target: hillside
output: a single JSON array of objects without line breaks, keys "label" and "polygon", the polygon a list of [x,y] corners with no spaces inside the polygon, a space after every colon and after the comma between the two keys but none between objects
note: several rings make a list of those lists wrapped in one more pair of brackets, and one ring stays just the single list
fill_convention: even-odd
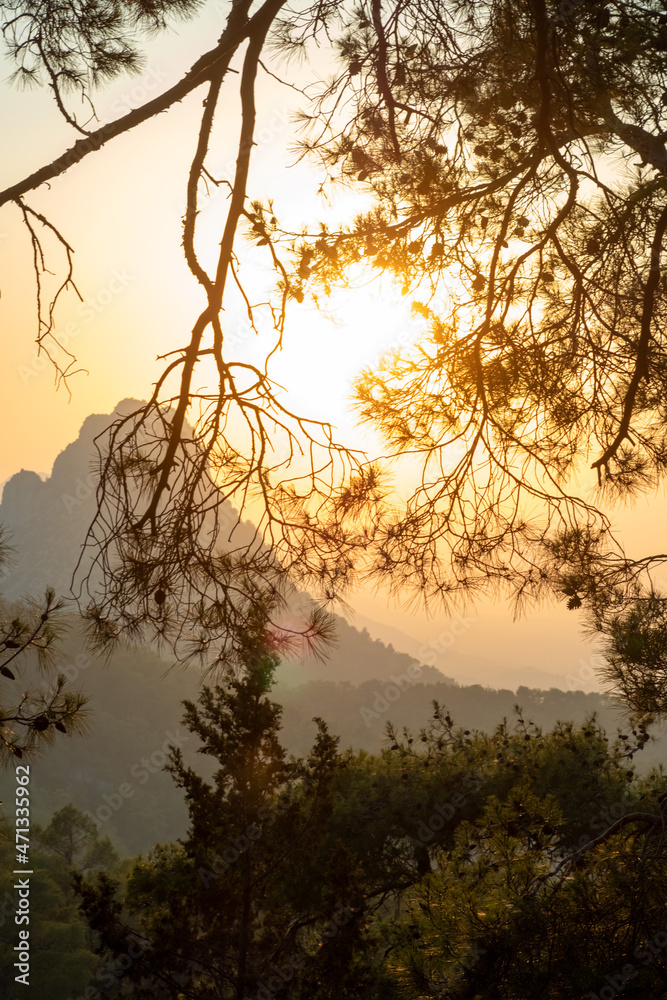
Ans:
[{"label": "hillside", "polygon": [[[195,699],[202,677],[197,669],[172,668],[154,652],[141,648],[117,652],[107,663],[88,654],[74,628],[64,642],[63,669],[74,687],[80,687],[90,698],[89,732],[85,737],[60,737],[48,753],[33,763],[31,776],[32,806],[35,821],[45,822],[56,809],[69,802],[94,816],[102,832],[110,835],[122,853],[146,851],[156,842],[169,841],[183,834],[187,813],[181,795],[163,769],[169,744],[180,746],[187,760],[197,751],[193,739],[180,724],[183,698]],[[548,730],[559,720],[582,721],[594,711],[611,734],[621,719],[619,709],[606,695],[523,688],[516,692],[469,686],[407,676],[407,681],[396,668],[393,676],[354,683],[320,679],[297,685],[279,683],[273,695],[283,706],[283,743],[291,753],[302,753],[310,747],[315,731],[313,716],[322,716],[344,746],[376,752],[386,745],[385,728],[388,721],[416,732],[428,721],[434,698],[447,707],[458,726],[472,730],[490,731],[520,703],[525,716]],[[644,771],[661,760],[661,745],[649,744],[637,766]],[[9,802],[11,787],[10,774],[0,775],[0,798]],[[349,644],[371,649],[376,645],[368,638],[354,639],[351,633]],[[38,673],[33,680],[45,683]]]},{"label": "hillside", "polygon": [[[49,479],[43,480],[34,472],[23,470],[11,478],[5,485],[0,504],[0,522],[13,548],[12,558],[0,581],[0,595],[7,601],[19,600],[27,595],[40,595],[48,585],[54,587],[59,595],[70,596],[72,577],[87,531],[95,512],[94,440],[109,424],[112,415],[91,415],[83,424],[78,438],[57,456]],[[280,678],[291,684],[312,680],[332,679],[357,683],[367,679],[405,672],[415,658],[372,638],[366,629],[361,632],[336,615],[338,639],[325,666],[316,660],[286,660]],[[424,666],[422,676],[437,681],[443,679],[443,673],[434,667]],[[134,407],[136,401],[124,400],[116,409],[123,412]],[[249,533],[254,530],[249,523],[241,525],[241,530]],[[231,524],[236,520],[236,511],[229,505]]]},{"label": "hillside", "polygon": [[[59,738],[54,749],[33,764],[33,807],[36,820],[45,822],[55,810],[70,801],[92,815],[123,853],[146,851],[154,842],[171,840],[183,833],[186,813],[182,798],[163,769],[169,744],[181,745],[187,759],[196,749],[180,725],[183,698],[196,698],[201,676],[197,669],[174,668],[155,651],[144,648],[118,650],[107,663],[89,654],[72,613],[61,666],[75,688],[81,688],[90,698],[90,727],[85,738]],[[326,661],[287,659],[280,665],[275,697],[284,707],[283,741],[290,752],[306,752],[314,735],[313,716],[323,716],[343,746],[377,752],[384,744],[387,721],[416,731],[427,722],[434,698],[446,706],[462,729],[490,731],[520,703],[525,715],[547,730],[559,720],[582,721],[594,711],[611,733],[619,721],[619,709],[606,695],[520,687],[516,691],[458,684],[428,663],[428,644],[414,643],[409,652],[398,652],[391,643],[392,629],[385,632],[385,643],[337,617],[337,642]],[[1,595],[9,602],[42,591],[49,584],[66,595],[95,505],[95,479],[91,472],[95,438],[109,424],[109,415],[92,415],[84,422],[79,437],[59,455],[47,480],[25,469],[6,483],[0,506],[0,522],[9,534],[16,556],[0,582]],[[640,768],[646,769],[660,761],[661,746],[653,743],[644,753]],[[8,796],[8,777],[3,775],[0,787]],[[34,683],[46,683],[42,675],[34,674]]]}]

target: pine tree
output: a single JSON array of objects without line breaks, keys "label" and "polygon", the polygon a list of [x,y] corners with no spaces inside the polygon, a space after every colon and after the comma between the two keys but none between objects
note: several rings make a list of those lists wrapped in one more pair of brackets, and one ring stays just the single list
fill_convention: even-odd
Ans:
[{"label": "pine tree", "polygon": [[[101,950],[121,972],[125,992],[136,998],[195,997],[202,1000],[267,1000],[287,989],[292,996],[328,996],[333,980],[324,973],[330,966],[343,974],[357,964],[357,978],[368,982],[360,939],[359,919],[364,905],[360,888],[353,888],[349,874],[340,881],[341,869],[320,872],[315,881],[309,865],[333,811],[335,778],[345,762],[324,722],[318,719],[316,741],[305,759],[287,758],[278,738],[282,709],[268,698],[277,659],[263,652],[250,654],[245,674],[222,685],[204,688],[198,703],[186,702],[185,724],[201,741],[199,752],[216,767],[209,781],[185,763],[180,749],[172,749],[168,769],[186,797],[191,821],[187,835],[179,844],[156,847],[147,859],[139,859],[121,890],[120,882],[103,873],[94,883],[77,878],[84,913],[99,935]],[[344,989],[344,981],[336,978],[337,988]]]}]

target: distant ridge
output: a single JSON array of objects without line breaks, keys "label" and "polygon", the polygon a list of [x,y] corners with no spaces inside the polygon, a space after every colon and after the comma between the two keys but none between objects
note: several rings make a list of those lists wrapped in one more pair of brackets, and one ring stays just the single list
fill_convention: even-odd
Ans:
[{"label": "distant ridge", "polygon": [[[8,570],[0,580],[0,594],[5,600],[14,601],[29,595],[39,596],[47,586],[52,586],[60,596],[71,597],[71,580],[87,531],[95,512],[95,493],[96,485],[94,439],[108,427],[114,417],[140,407],[141,401],[126,398],[109,414],[93,414],[84,421],[77,439],[66,447],[56,459],[50,476],[44,480],[34,471],[22,470],[5,483],[0,504],[0,521],[14,550],[14,556]],[[395,650],[337,616],[338,642],[325,663],[287,659],[282,666],[281,682],[295,685],[310,680],[348,681],[356,685],[373,678],[388,678],[393,674],[402,674],[417,660],[414,656]],[[440,670],[424,664],[419,679],[436,683],[448,679]]]},{"label": "distant ridge", "polygon": [[[185,834],[187,818],[182,796],[163,769],[169,744],[182,746],[186,761],[199,771],[207,765],[195,755],[198,743],[182,726],[183,698],[196,699],[202,677],[197,668],[168,670],[164,660],[147,648],[118,649],[107,663],[87,653],[75,627],[64,639],[62,668],[74,688],[81,688],[90,697],[90,729],[88,735],[59,738],[46,754],[35,759],[31,779],[35,822],[47,823],[53,811],[70,802],[93,817],[103,834],[110,834],[123,854],[149,850],[157,842],[166,842]],[[620,705],[602,694],[521,688],[517,692],[451,684],[444,679],[394,683],[390,678],[333,683],[334,660],[320,669],[322,678],[295,686],[279,682],[271,696],[283,707],[281,741],[290,753],[306,754],[315,736],[314,716],[323,717],[342,746],[377,753],[387,745],[386,728],[388,721],[400,729],[404,724],[414,736],[432,719],[434,699],[449,710],[457,727],[490,732],[505,718],[513,725],[515,703],[521,706],[524,717],[549,730],[558,720],[582,722],[594,712],[613,738],[617,725],[626,725]],[[351,628],[340,645],[346,655],[351,650],[372,653],[375,641]],[[661,742],[650,743],[634,762],[644,773],[665,757]],[[13,802],[15,781],[10,771],[0,776],[0,799]],[[400,673],[390,651],[384,651],[395,677]],[[118,793],[122,786],[129,788],[127,800]],[[33,676],[39,685],[44,677],[36,671]]]},{"label": "distant ridge", "polygon": [[[563,689],[563,675],[540,668],[504,661],[500,670],[498,662],[492,662],[480,656],[460,651],[453,642],[452,647],[441,651],[440,655],[446,659],[446,671],[461,685],[479,684],[494,689],[502,688],[516,690],[522,686],[544,689]],[[352,619],[357,628],[364,628],[383,643],[409,655],[421,662],[432,663],[429,657],[435,644],[414,637],[396,628],[360,614]],[[576,690],[587,688],[580,683],[575,685]],[[446,637],[447,631],[446,624],[443,630]],[[571,683],[567,689],[572,689]]]}]

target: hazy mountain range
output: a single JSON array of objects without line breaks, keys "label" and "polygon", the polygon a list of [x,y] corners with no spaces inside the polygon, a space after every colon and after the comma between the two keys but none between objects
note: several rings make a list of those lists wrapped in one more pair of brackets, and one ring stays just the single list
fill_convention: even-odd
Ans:
[{"label": "hazy mountain range", "polygon": [[[78,439],[66,447],[56,458],[50,476],[43,478],[34,471],[22,470],[5,483],[0,504],[0,521],[14,550],[10,567],[5,567],[0,582],[0,594],[10,602],[30,594],[38,596],[50,584],[61,595],[69,594],[73,572],[83,540],[95,510],[94,438],[108,426],[113,417],[105,415],[90,415],[82,426]],[[339,643],[327,663],[291,661],[283,666],[283,680],[295,683],[307,679],[348,680],[355,683],[405,670],[410,660],[417,660],[425,669],[424,675],[435,681],[446,676],[462,683],[474,682],[497,687],[500,673],[504,687],[515,689],[523,685],[545,688],[562,686],[563,676],[511,660],[504,649],[502,672],[497,661],[464,652],[428,641],[362,615],[355,615],[350,624],[338,615]],[[137,401],[125,399],[117,409],[136,408]]]},{"label": "hazy mountain range", "polygon": [[[0,506],[0,522],[14,551],[0,582],[0,594],[8,601],[18,600],[28,595],[40,596],[47,586],[53,586],[59,595],[70,595],[73,574],[87,530],[95,512],[94,438],[105,430],[111,420],[111,415],[90,415],[83,424],[78,439],[63,450],[56,459],[50,476],[45,480],[33,471],[22,470],[5,483]],[[359,631],[337,615],[338,642],[325,665],[313,659],[305,663],[291,659],[283,665],[281,680],[295,683],[309,679],[336,679],[358,683],[368,679],[404,672],[417,656],[396,650],[371,636],[365,628]],[[423,664],[422,676],[436,681],[445,679],[445,675],[434,667]],[[128,400],[118,405],[124,410],[138,403]]]},{"label": "hazy mountain range", "polygon": [[[164,769],[170,744],[181,749],[187,762],[202,774],[215,765],[197,753],[198,741],[182,725],[184,699],[196,700],[202,679],[198,668],[172,668],[152,650],[140,647],[119,649],[107,662],[90,654],[78,632],[76,616],[71,617],[69,634],[63,639],[61,667],[73,689],[81,689],[89,699],[88,727],[85,735],[56,735],[54,746],[31,762],[31,805],[33,822],[46,823],[55,810],[70,802],[93,817],[103,834],[108,834],[123,854],[146,852],[154,843],[170,841],[184,834],[188,817],[182,795]],[[386,729],[388,722],[417,734],[430,718],[434,699],[447,708],[456,724],[465,729],[491,732],[504,718],[513,721],[515,703],[520,705],[524,717],[549,730],[558,720],[580,722],[595,713],[612,737],[618,725],[626,725],[621,707],[608,697],[597,693],[546,691],[526,688],[493,690],[476,685],[462,686],[437,678],[437,670],[406,677],[398,655],[350,629],[348,649],[365,668],[386,670],[385,677],[352,681],[310,680],[303,684],[279,683],[272,694],[283,710],[282,743],[290,753],[304,754],[312,745],[316,730],[313,717],[324,717],[332,734],[339,737],[341,746],[376,753],[387,746]],[[13,818],[14,776],[9,770],[0,776],[0,814]],[[661,762],[662,744],[653,742],[640,755],[636,765],[643,771]],[[39,686],[50,682],[36,670],[22,675],[21,680]],[[362,661],[363,650],[374,653],[379,646],[384,654]]]},{"label": "hazy mountain range", "polygon": [[[520,703],[525,716],[548,729],[560,720],[582,721],[595,712],[611,732],[623,718],[619,706],[603,694],[559,691],[547,675],[520,669],[507,672],[502,689],[458,684],[433,665],[445,662],[455,676],[491,677],[494,663],[450,650],[447,629],[435,644],[358,615],[358,628],[338,618],[338,642],[327,663],[288,661],[281,664],[275,696],[283,707],[283,742],[290,752],[305,753],[314,736],[313,716],[323,716],[344,745],[377,753],[384,745],[387,722],[416,731],[428,721],[434,698],[446,704],[456,722],[469,729],[491,730]],[[90,723],[88,736],[58,737],[55,746],[35,763],[33,780],[35,819],[42,822],[67,801],[90,813],[124,851],[133,853],[183,834],[186,812],[180,795],[163,769],[169,744],[182,745],[187,758],[196,751],[195,742],[180,726],[183,698],[196,699],[201,678],[198,669],[174,669],[152,649],[122,648],[105,663],[90,654],[78,632],[76,615],[72,614],[61,665],[73,687],[82,689],[90,698]],[[43,479],[33,471],[22,471],[6,482],[0,506],[0,519],[15,549],[13,562],[0,581],[0,592],[8,601],[39,593],[49,584],[62,594],[69,593],[72,573],[94,509],[93,438],[109,424],[109,415],[93,415],[84,422],[79,438],[58,455],[49,478]],[[659,762],[662,748],[655,743],[642,754],[644,768]],[[32,683],[49,683],[34,673]],[[448,629],[466,628],[454,620]],[[0,797],[8,778],[0,780]]]}]

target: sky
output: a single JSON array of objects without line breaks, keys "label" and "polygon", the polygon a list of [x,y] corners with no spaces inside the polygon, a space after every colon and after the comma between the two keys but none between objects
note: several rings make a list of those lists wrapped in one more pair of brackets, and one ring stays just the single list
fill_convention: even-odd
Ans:
[{"label": "sky", "polygon": [[[74,249],[75,280],[83,301],[72,291],[62,299],[57,315],[58,334],[75,355],[81,372],[70,380],[71,399],[63,386],[54,393],[53,370],[44,358],[36,357],[34,289],[30,243],[15,205],[4,208],[0,225],[0,261],[3,276],[0,321],[7,346],[2,404],[3,416],[29,415],[23,436],[6,435],[0,459],[0,483],[26,462],[47,472],[57,451],[74,436],[83,418],[92,410],[107,411],[123,396],[144,397],[161,368],[154,358],[184,343],[202,302],[199,290],[184,263],[180,246],[186,172],[203,94],[199,91],[134,134],[126,134],[26,200],[33,209],[45,212]],[[383,351],[404,343],[411,310],[396,292],[388,302],[385,291],[374,287],[351,298],[337,296],[334,321],[307,304],[291,308],[289,343],[275,362],[274,377],[288,387],[295,406],[349,427],[345,399],[351,379],[363,364],[374,363]],[[316,172],[308,166],[286,168],[296,158],[286,148],[294,138],[291,117],[299,97],[266,75],[260,82],[262,97],[258,113],[256,163],[250,190],[261,199],[269,197],[298,223],[329,208],[316,194]],[[13,154],[2,159],[0,183],[4,187],[57,155],[77,137],[60,119],[46,91],[12,89],[4,82],[1,124]],[[214,4],[202,24],[185,26],[161,39],[140,78],[119,81],[96,104],[102,122],[158,93],[181,75],[202,47],[202,35],[220,31]],[[216,177],[230,176],[235,150],[235,108],[222,106],[225,112],[216,130],[210,158]],[[225,205],[223,189],[202,206],[199,227],[203,238],[214,250]],[[230,349],[236,356],[259,357],[259,348],[244,327],[239,314],[225,317]],[[54,239],[45,241],[48,267],[60,271],[66,258]],[[360,201],[344,194],[337,201],[343,213],[359,209]],[[299,214],[293,211],[298,191]]]},{"label": "sky", "polygon": [[[75,279],[82,300],[71,290],[63,299],[57,314],[59,337],[76,356],[78,372],[66,387],[54,385],[53,369],[35,351],[35,295],[30,243],[15,205],[0,209],[0,331],[4,352],[0,401],[0,484],[24,467],[48,475],[56,455],[76,436],[87,414],[110,412],[123,397],[145,398],[161,368],[155,358],[185,343],[201,302],[197,286],[187,270],[180,246],[185,182],[203,95],[199,90],[165,114],[113,142],[62,177],[26,197],[30,207],[47,215],[74,249]],[[515,623],[507,604],[485,602],[472,611],[454,635],[452,622],[445,615],[388,601],[386,595],[363,592],[351,600],[358,621],[389,641],[391,628],[439,646],[438,667],[463,679],[492,681],[528,667],[554,679],[553,685],[591,689],[598,685],[591,667],[596,650],[581,639],[578,619],[561,605],[539,609]],[[420,332],[407,300],[385,283],[333,294],[328,317],[307,303],[290,305],[284,351],[276,360],[272,376],[287,389],[290,408],[313,417],[331,419],[346,442],[373,448],[372,436],[355,428],[347,403],[352,381],[362,366],[375,364],[383,352],[409,344]],[[295,165],[293,113],[300,100],[294,92],[265,75],[261,78],[255,158],[249,193],[260,198],[273,197],[277,216],[295,221],[334,213],[345,218],[364,207],[358,195],[340,191],[332,208],[317,195],[318,175],[313,165]],[[11,67],[4,64],[0,120],[6,153],[0,165],[0,187],[5,187],[59,154],[77,138],[59,116],[46,90],[19,90],[7,82]],[[176,80],[221,31],[223,4],[212,3],[194,23],[179,26],[152,43],[144,70],[136,77],[119,80],[95,101],[100,121],[109,120],[152,97]],[[665,512],[661,497],[615,513],[623,535],[641,555],[652,549]],[[234,153],[236,104],[232,94],[214,134],[210,161],[218,178],[230,175]],[[237,358],[255,359],[261,346],[245,330],[239,313],[225,316],[229,347]],[[201,209],[200,232],[213,248],[219,235],[225,195],[219,194]],[[54,239],[45,241],[48,268],[60,272],[66,259]],[[321,53],[315,72],[328,72],[328,55]],[[264,265],[253,250],[257,274]]]}]

